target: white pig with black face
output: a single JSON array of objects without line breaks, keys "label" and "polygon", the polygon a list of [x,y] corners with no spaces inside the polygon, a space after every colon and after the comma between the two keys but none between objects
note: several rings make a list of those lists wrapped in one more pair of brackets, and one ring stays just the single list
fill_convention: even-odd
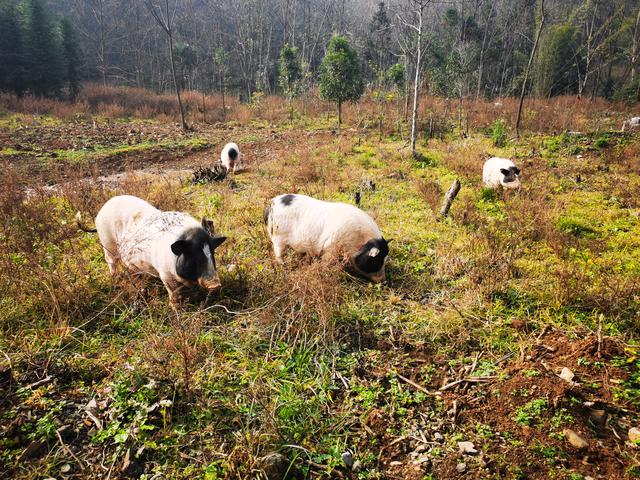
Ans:
[{"label": "white pig with black face", "polygon": [[105,259],[112,275],[116,273],[119,264],[123,264],[133,274],[147,274],[161,279],[169,294],[170,302],[175,305],[180,297],[180,290],[184,287],[190,287],[198,284],[210,292],[218,291],[221,285],[216,269],[214,254],[216,250],[227,238],[211,234],[212,222],[203,219],[201,223],[185,213],[160,211],[147,202],[134,196],[123,195],[114,197],[105,203],[98,213],[95,220],[96,230],[104,250]]},{"label": "white pig with black face", "polygon": [[518,189],[521,185],[519,177],[520,173],[520,169],[510,160],[505,158],[493,157],[486,161],[483,167],[483,182],[486,187],[495,188],[501,186],[507,189]]},{"label": "white pig with black face", "polygon": [[292,194],[285,194],[273,198],[265,210],[264,219],[273,246],[276,259],[279,263],[283,262],[282,257],[287,247],[299,252],[318,257],[328,255],[344,260],[359,274],[376,283],[385,280],[385,261],[389,252],[388,241],[384,239],[374,220],[362,210],[348,204],[321,201],[304,195]]},{"label": "white pig with black face", "polygon": [[222,165],[226,168],[228,173],[231,169],[234,173],[240,171],[244,169],[243,159],[243,155],[240,151],[239,146],[235,143],[231,142],[226,144],[221,152],[220,161]]}]

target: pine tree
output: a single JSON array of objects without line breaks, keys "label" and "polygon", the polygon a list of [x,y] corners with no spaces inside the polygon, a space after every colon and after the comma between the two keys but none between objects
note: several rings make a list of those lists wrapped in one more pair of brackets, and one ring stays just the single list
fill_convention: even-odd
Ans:
[{"label": "pine tree", "polygon": [[80,59],[80,55],[78,45],[78,40],[76,32],[73,28],[69,20],[65,18],[60,22],[60,29],[62,40],[62,47],[65,71],[65,82],[67,86],[70,99],[74,100],[77,96],[80,90],[80,77],[79,73]]},{"label": "pine tree", "polygon": [[40,96],[49,96],[58,95],[62,89],[64,77],[64,69],[59,36],[50,19],[50,14],[47,10],[43,0],[24,0],[21,5],[24,18],[25,46],[26,85],[31,93]]},{"label": "pine tree", "polygon": [[364,57],[367,64],[372,73],[372,78],[379,78],[386,70],[390,62],[391,24],[387,14],[387,9],[384,2],[378,3],[378,9],[370,21]]},{"label": "pine tree", "polygon": [[18,16],[17,3],[15,0],[0,0],[0,90],[11,91],[21,95],[24,90],[23,84],[24,80],[24,59],[23,36]]},{"label": "pine tree", "polygon": [[340,128],[342,120],[342,104],[346,101],[355,102],[359,100],[364,91],[364,85],[360,59],[355,50],[344,36],[334,36],[330,42],[325,56],[320,67],[320,93],[322,98],[337,103],[338,109],[338,132]]},{"label": "pine tree", "polygon": [[298,58],[298,49],[285,44],[280,52],[279,61],[279,83],[283,91],[289,100],[290,108],[290,120],[293,120],[293,100],[298,94],[302,77],[302,70],[300,62]]}]

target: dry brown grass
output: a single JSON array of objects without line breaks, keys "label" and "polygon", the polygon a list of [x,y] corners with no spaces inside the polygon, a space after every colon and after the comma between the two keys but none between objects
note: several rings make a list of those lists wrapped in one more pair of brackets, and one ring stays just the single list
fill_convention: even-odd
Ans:
[{"label": "dry brown grass", "polygon": [[[174,95],[168,93],[160,94],[144,89],[86,84],[75,103],[30,96],[20,98],[6,94],[0,95],[0,103],[10,111],[32,114],[49,114],[66,119],[87,115],[99,115],[109,118],[135,117],[140,118],[152,118],[162,121],[179,121],[178,110]],[[591,101],[569,96],[546,99],[526,99],[522,128],[526,131],[546,133],[589,129],[597,131],[621,128],[622,121],[632,113],[629,106],[600,99]],[[462,123],[462,130],[477,131],[487,129],[498,119],[504,119],[510,127],[515,122],[518,100],[514,98],[489,99],[465,99],[460,112],[458,101],[425,95],[421,97],[419,107],[420,130],[423,136],[440,138]],[[212,123],[227,121],[246,123],[254,119],[266,120],[271,123],[289,122],[289,108],[287,100],[282,97],[257,93],[250,104],[240,102],[236,95],[227,94],[225,98],[226,113],[223,109],[221,94],[202,95],[199,91],[184,91],[182,97],[189,122]],[[377,103],[372,92],[368,91],[357,104],[347,104],[344,108],[345,124],[359,128],[378,130],[381,114],[383,134],[397,133],[402,114],[395,101]],[[336,106],[321,99],[317,89],[312,89],[295,101],[296,111],[312,118],[336,117]]]}]

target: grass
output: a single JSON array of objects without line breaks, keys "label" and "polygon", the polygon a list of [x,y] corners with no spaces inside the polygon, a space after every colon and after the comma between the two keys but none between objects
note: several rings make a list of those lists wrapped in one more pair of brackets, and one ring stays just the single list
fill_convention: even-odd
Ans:
[{"label": "grass", "polygon": [[[546,136],[538,131],[500,147],[479,129],[468,138],[431,139],[416,161],[398,135],[379,136],[375,121],[371,131],[355,130],[336,136],[324,115],[301,118],[299,126],[259,117],[255,126],[231,125],[231,132],[206,125],[186,137],[155,122],[124,121],[106,126],[104,138],[91,149],[58,148],[57,141],[94,143],[91,122],[76,123],[77,133],[64,134],[71,122],[57,118],[29,128],[40,135],[29,151],[78,166],[106,168],[105,159],[133,154],[143,160],[160,148],[203,165],[216,157],[217,145],[239,138],[252,164],[247,172],[224,183],[168,186],[163,180],[126,177],[117,185],[98,185],[63,171],[60,190],[25,194],[23,174],[9,167],[0,181],[0,350],[10,357],[15,384],[0,408],[2,433],[0,467],[16,479],[58,475],[67,464],[75,474],[98,478],[120,471],[127,451],[133,462],[130,473],[171,478],[257,478],[269,453],[282,455],[296,478],[333,478],[350,475],[342,458],[347,449],[359,463],[358,479],[451,477],[459,460],[457,441],[471,440],[491,460],[483,467],[468,458],[468,469],[489,468],[493,475],[546,475],[553,464],[590,474],[580,455],[573,455],[561,434],[563,427],[586,424],[582,403],[573,404],[549,369],[567,366],[580,375],[583,400],[606,401],[610,412],[636,411],[638,404],[637,313],[640,306],[640,227],[634,190],[640,183],[639,172],[629,168],[640,150],[637,138],[599,145],[600,134]],[[216,259],[224,288],[219,298],[207,299],[195,292],[180,315],[173,315],[161,284],[124,278],[114,282],[109,278],[96,237],[76,231],[73,219],[76,209],[93,215],[108,197],[118,192],[139,195],[163,209],[177,209],[214,219],[216,230],[229,237]],[[391,244],[387,283],[378,286],[360,282],[335,266],[289,256],[283,269],[273,263],[260,216],[269,198],[286,190],[349,203],[364,180],[374,180],[377,190],[363,192],[361,207],[374,217]],[[485,151],[497,154],[516,157],[524,172],[522,192],[483,191],[479,177]],[[447,220],[437,218],[441,197],[456,176],[464,186]],[[622,445],[620,461],[599,460],[614,475],[633,465],[635,452]],[[0,155],[20,160],[26,151],[2,144]],[[45,445],[32,458],[17,460],[34,441]],[[73,445],[77,460],[66,451],[55,433],[65,424],[64,445]],[[599,437],[612,450],[617,444],[612,433],[600,430]],[[83,409],[94,398],[99,428]],[[21,126],[41,122],[38,116],[20,115]],[[443,385],[465,377],[474,380],[437,392]],[[257,108],[267,116],[269,98],[261,98]],[[576,147],[592,156],[576,164]],[[422,467],[413,463],[422,454],[430,457]],[[625,176],[609,173],[625,167]]]}]

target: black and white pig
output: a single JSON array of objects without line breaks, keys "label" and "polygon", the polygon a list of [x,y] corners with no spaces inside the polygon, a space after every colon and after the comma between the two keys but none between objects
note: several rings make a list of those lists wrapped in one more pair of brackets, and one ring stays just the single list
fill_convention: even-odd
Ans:
[{"label": "black and white pig", "polygon": [[223,167],[225,167],[228,173],[231,169],[234,173],[240,171],[244,169],[243,155],[240,151],[239,146],[235,143],[231,142],[226,144],[221,152],[220,161]]},{"label": "black and white pig", "polygon": [[335,203],[318,200],[304,195],[294,194],[285,194],[273,198],[265,211],[264,218],[269,236],[272,242],[276,259],[279,263],[283,262],[282,256],[288,246],[295,251],[317,257],[328,255],[346,261],[359,274],[376,283],[385,280],[385,261],[389,252],[388,241],[384,239],[374,220],[359,208],[343,203]]},{"label": "black and white pig", "polygon": [[510,160],[504,158],[494,157],[487,160],[483,167],[483,181],[484,185],[491,188],[495,188],[501,186],[508,189],[515,189],[520,187],[521,185],[519,177],[520,173],[520,169]]},{"label": "black and white pig", "polygon": [[[225,237],[210,234],[212,223],[204,218],[201,223],[185,213],[158,210],[147,202],[134,196],[124,195],[114,197],[107,201],[99,211],[95,220],[96,228],[111,275],[115,274],[120,263],[134,274],[147,274],[161,279],[169,294],[170,302],[174,305],[179,301],[181,288],[199,285],[210,292],[217,292],[221,287],[214,256],[215,249],[225,241]],[[90,231],[82,226],[79,220],[80,227],[86,231]]]}]

